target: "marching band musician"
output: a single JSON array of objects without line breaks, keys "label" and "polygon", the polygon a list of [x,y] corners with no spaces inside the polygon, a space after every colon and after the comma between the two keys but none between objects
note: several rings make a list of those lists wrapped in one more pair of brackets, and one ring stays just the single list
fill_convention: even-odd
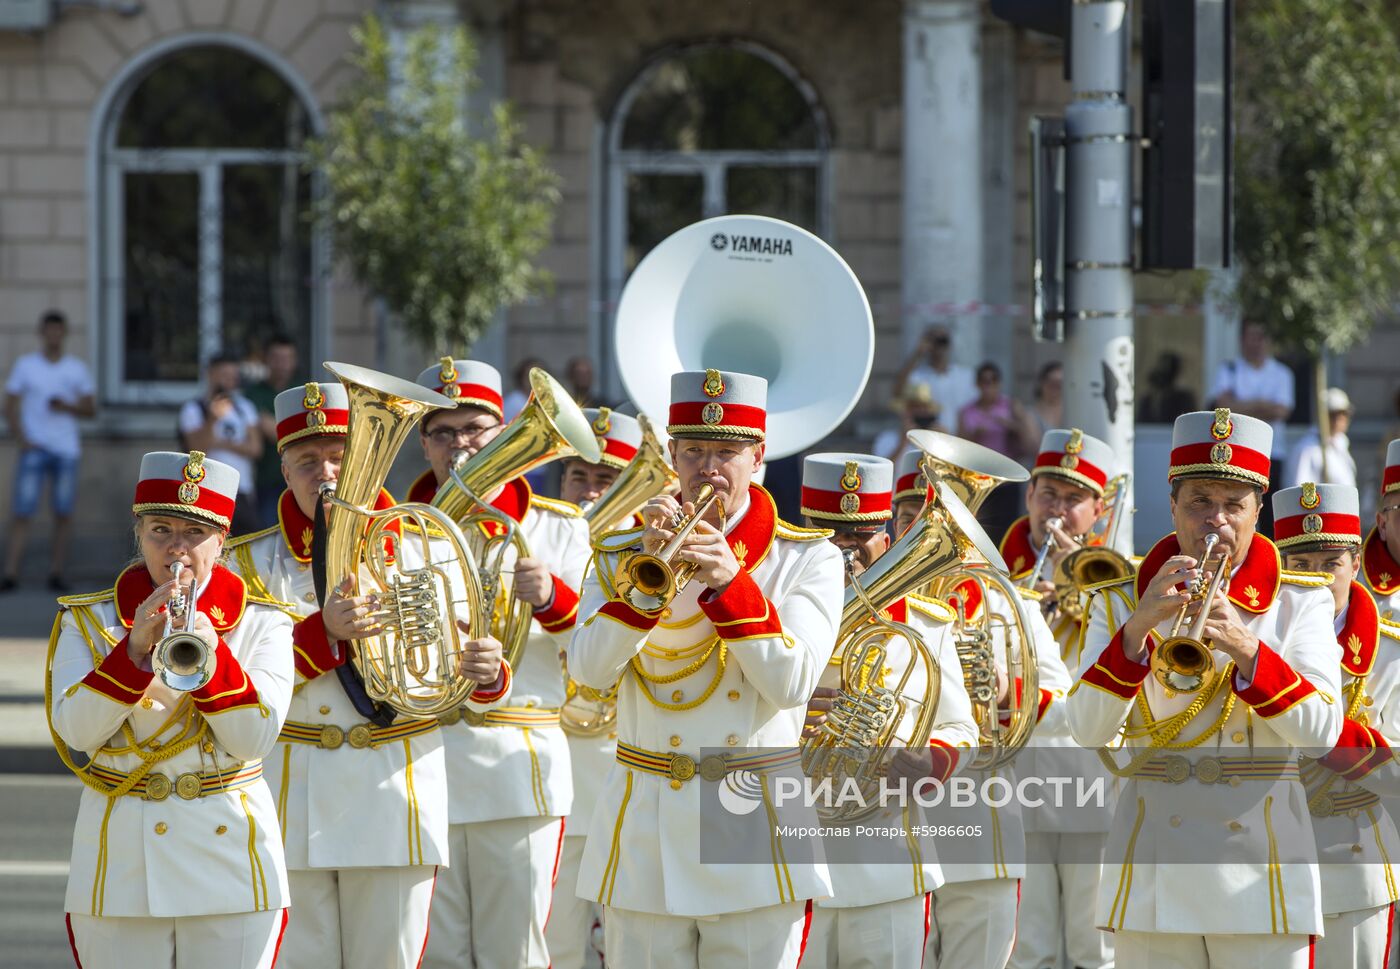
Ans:
[{"label": "marching band musician", "polygon": [[[761,377],[711,370],[672,375],[669,422],[670,452],[686,503],[661,495],[643,506],[644,529],[614,533],[599,540],[580,611],[586,618],[568,645],[568,665],[575,679],[598,690],[622,679],[618,700],[618,753],[594,812],[579,879],[579,894],[606,906],[606,948],[610,968],[720,966],[793,969],[801,957],[814,898],[830,894],[827,871],[821,862],[787,857],[784,837],[774,829],[764,857],[742,864],[701,861],[703,785],[715,785],[735,773],[759,778],[775,767],[772,752],[753,754],[754,748],[797,748],[806,705],[833,650],[842,586],[840,556],[823,531],[797,528],[780,520],[769,494],[751,480],[763,463],[767,384]],[[692,511],[702,485],[712,486],[719,499],[680,546],[677,558],[698,568],[688,585],[663,608],[642,612],[616,593],[620,568],[627,553],[660,551]],[[701,756],[704,747],[734,752]]]},{"label": "marching band musician", "polygon": [[[565,822],[565,835],[546,934],[552,964],[560,969],[594,969],[602,964],[594,927],[601,927],[602,907],[578,897],[578,874],[594,805],[600,796],[602,781],[615,757],[617,733],[610,731],[596,737],[567,734],[574,790],[573,807]],[[608,490],[620,473],[636,455],[642,439],[642,428],[635,418],[603,408],[586,408],[583,412],[598,440],[602,459],[594,464],[576,457],[563,461],[560,499],[586,509]]]},{"label": "marching band musician", "polygon": [[[1084,806],[1062,811],[1049,806],[1029,810],[1025,816],[1028,862],[1021,893],[1016,944],[1009,965],[1014,969],[1050,969],[1058,965],[1062,946],[1075,969],[1105,969],[1113,964],[1112,936],[1096,928],[1094,907],[1099,883],[1100,859],[1112,816],[1111,803],[1098,807]],[[1066,668],[1078,669],[1081,623],[1066,611],[1053,608],[1055,568],[1083,541],[1104,512],[1104,490],[1116,461],[1109,444],[1075,429],[1050,429],[1043,435],[1026,493],[1026,514],[1009,527],[1000,548],[1014,582],[1026,582],[1048,540],[1051,544],[1033,589],[1049,601],[1048,620]],[[1096,757],[1076,746],[1063,718],[1055,731],[1036,730],[1036,771],[1076,777],[1102,776]],[[1047,748],[1063,748],[1068,752],[1061,758]]]},{"label": "marching band musician", "polygon": [[[862,966],[883,969],[919,969],[929,930],[929,893],[944,880],[931,843],[918,838],[899,842],[904,855],[898,864],[883,856],[856,863],[837,863],[828,855],[834,894],[816,905],[804,965],[824,969],[851,969]],[[887,459],[857,454],[815,454],[803,460],[802,511],[811,526],[833,530],[832,544],[852,557],[852,572],[862,574],[888,550],[894,465]],[[884,614],[917,630],[941,670],[937,715],[927,751],[900,750],[891,761],[888,777],[913,785],[928,776],[944,782],[956,771],[960,752],[977,744],[977,732],[950,629],[953,613],[944,603],[911,594],[888,605]],[[824,721],[841,684],[841,656],[831,658],[809,707],[807,726],[810,733]],[[911,658],[909,643],[893,637],[882,670],[871,670],[872,682],[892,688]],[[927,688],[922,666],[918,665],[902,692],[906,697],[923,698]],[[905,828],[922,820],[917,805],[905,817]]]},{"label": "marching band musician", "polygon": [[1319,761],[1304,764],[1302,773],[1319,854],[1325,932],[1316,940],[1316,969],[1384,969],[1388,962],[1393,911],[1400,874],[1390,859],[1400,859],[1400,841],[1392,819],[1376,795],[1397,793],[1389,744],[1396,739],[1400,712],[1400,628],[1382,622],[1373,599],[1357,581],[1361,541],[1358,492],[1353,486],[1305,483],[1273,494],[1275,541],[1289,570],[1332,575],[1333,624],[1342,652],[1342,685],[1340,699],[1346,718],[1337,748]]},{"label": "marching band musician", "polygon": [[[925,954],[927,966],[951,969],[1005,969],[1016,940],[1022,879],[1026,872],[1025,832],[1021,811],[1015,802],[999,808],[979,798],[973,806],[959,809],[958,823],[980,827],[984,837],[977,842],[975,861],[942,861],[944,883],[932,892],[931,927]],[[1065,716],[1063,702],[1071,682],[1052,634],[1041,613],[1038,593],[1022,591],[1027,607],[1024,612],[1034,644],[1039,671],[1035,739],[1044,732],[1054,736]],[[902,454],[897,464],[894,503],[894,532],[901,535],[917,518],[931,490],[919,464],[924,455],[916,449]],[[1009,605],[993,587],[991,601],[981,601],[981,589],[965,581],[950,596],[971,620],[979,618],[985,609],[995,615],[1008,615]],[[1020,685],[1012,681],[1007,670],[1004,631],[994,633],[998,710],[1005,716]],[[968,857],[965,846],[958,857]]]},{"label": "marching band musician", "polygon": [[1364,543],[1362,551],[1361,581],[1375,599],[1382,618],[1400,623],[1400,438],[1388,443],[1379,505],[1376,516],[1376,523]]},{"label": "marching band musician", "polygon": [[[574,625],[579,602],[578,591],[589,556],[588,532],[576,506],[534,495],[524,477],[516,477],[482,499],[515,521],[532,554],[518,559],[508,552],[503,567],[505,593],[533,606],[533,621],[517,668],[511,671],[510,703],[479,716],[452,713],[443,718],[448,775],[451,867],[439,875],[424,968],[442,969],[474,964],[479,969],[544,969],[550,962],[544,935],[564,833],[564,820],[574,802],[567,741],[559,725],[559,708],[566,695],[559,657],[563,642]],[[412,487],[409,498],[428,501],[449,478],[449,468],[456,450],[472,456],[502,432],[501,377],[493,367],[478,361],[445,358],[420,373],[416,382],[456,400],[457,407],[428,414],[420,426],[422,446],[431,470]]]},{"label": "marching band musician", "polygon": [[[140,557],[103,593],[64,597],[49,647],[50,723],[61,757],[84,783],[76,825],[65,907],[75,962],[88,967],[168,966],[267,969],[274,965],[287,917],[288,893],[274,800],[262,775],[262,758],[273,749],[292,689],[291,621],[269,603],[249,594],[242,580],[219,563],[238,491],[238,471],[196,452],[145,454],[132,508]],[[168,669],[156,676],[166,629],[182,632],[188,627],[206,652],[205,674],[167,685]],[[89,764],[76,767],[67,748],[88,752]]]},{"label": "marching band musician", "polygon": [[[1335,637],[1327,579],[1283,571],[1276,547],[1255,531],[1269,477],[1272,429],[1262,421],[1221,408],[1179,416],[1174,425],[1169,475],[1174,533],[1157,542],[1134,577],[1099,587],[1091,599],[1079,678],[1067,704],[1075,740],[1087,747],[1105,747],[1122,733],[1130,760],[1115,769],[1126,778],[1106,850],[1098,904],[1099,926],[1114,931],[1118,964],[1137,967],[1243,966],[1302,967],[1311,965],[1313,937],[1323,930],[1319,877],[1305,788],[1298,782],[1297,748],[1331,750],[1342,728],[1341,649]],[[1183,616],[1192,622],[1184,633],[1205,643],[1202,679],[1185,677],[1190,650],[1160,648]],[[1217,536],[1220,549],[1203,562],[1210,535]],[[1222,550],[1230,572],[1219,573]]]},{"label": "marching band musician", "polygon": [[[308,383],[277,394],[274,405],[282,474],[287,485],[278,502],[278,526],[230,542],[234,566],[255,593],[280,601],[296,622],[293,635],[296,687],[289,716],[267,770],[277,801],[294,911],[284,945],[283,964],[293,969],[334,966],[413,967],[422,958],[438,866],[447,864],[447,792],[442,737],[436,720],[399,719],[384,727],[367,721],[343,687],[336,669],[348,661],[352,642],[378,633],[372,598],[345,584],[329,592],[324,610],[318,608],[311,563],[313,523],[322,485],[339,480],[348,427],[349,401],[345,387],[339,382]],[[481,670],[463,672],[483,684],[469,702],[486,707],[501,701],[501,645],[487,637],[464,644]],[[392,499],[381,489],[376,508],[392,506]]]}]

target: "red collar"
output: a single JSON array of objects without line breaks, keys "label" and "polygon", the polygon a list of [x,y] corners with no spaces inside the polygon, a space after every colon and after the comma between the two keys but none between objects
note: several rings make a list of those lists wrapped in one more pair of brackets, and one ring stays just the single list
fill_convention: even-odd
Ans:
[{"label": "red collar", "polygon": [[1391,595],[1400,589],[1400,566],[1390,554],[1385,542],[1381,539],[1374,525],[1363,546],[1362,559],[1362,572],[1368,586],[1380,594]]},{"label": "red collar", "polygon": [[1005,534],[999,549],[1009,568],[1009,575],[1013,580],[1022,578],[1031,570],[1038,556],[1038,551],[1033,545],[1029,516],[1023,516],[1012,524]]},{"label": "red collar", "polygon": [[[198,598],[198,611],[206,613],[216,631],[223,633],[235,627],[241,618],[246,604],[244,582],[237,574],[221,565],[215,564],[206,587]],[[125,569],[115,583],[115,596],[119,620],[127,629],[132,627],[136,610],[152,593],[156,587],[144,563],[138,562]]]},{"label": "red collar", "polygon": [[1342,667],[1346,672],[1355,676],[1368,675],[1372,670],[1376,657],[1380,631],[1380,621],[1378,607],[1369,592],[1357,582],[1352,582],[1349,592],[1347,613],[1343,628],[1337,638],[1343,649]]},{"label": "red collar", "polygon": [[741,567],[751,574],[766,557],[773,543],[778,517],[775,503],[769,493],[759,485],[751,484],[749,490],[749,504],[743,518],[727,535],[726,539]]},{"label": "red collar", "polygon": [[[285,489],[278,503],[278,520],[284,543],[296,561],[305,563],[311,561],[311,546],[314,530],[313,522],[301,510],[291,490]],[[376,511],[391,507],[396,503],[388,491],[381,488],[374,507]],[[399,522],[395,521],[392,526],[397,532]]]},{"label": "red collar", "polygon": [[906,623],[908,619],[908,604],[906,598],[902,597],[881,611],[884,617],[890,621],[897,623]]},{"label": "red collar", "polygon": [[[1261,614],[1267,611],[1276,599],[1281,580],[1282,566],[1278,551],[1271,541],[1256,533],[1243,563],[1228,581],[1227,597],[1246,612]],[[1167,559],[1180,553],[1180,548],[1175,532],[1158,541],[1145,557],[1138,571],[1135,587],[1137,595],[1141,597],[1146,587],[1158,573]]]},{"label": "red collar", "polygon": [[430,505],[438,490],[438,486],[433,470],[430,468],[418,476],[408,490],[406,500]]},{"label": "red collar", "polygon": [[[523,476],[508,481],[497,496],[489,502],[492,508],[506,515],[518,523],[522,522],[529,509],[533,491]],[[490,538],[497,538],[505,533],[504,527],[494,520],[481,520],[477,524],[483,534]]]},{"label": "red collar", "polygon": [[983,600],[982,585],[973,579],[969,578],[960,583],[949,597],[950,605],[953,599],[962,599],[965,617],[974,620],[979,614]]}]

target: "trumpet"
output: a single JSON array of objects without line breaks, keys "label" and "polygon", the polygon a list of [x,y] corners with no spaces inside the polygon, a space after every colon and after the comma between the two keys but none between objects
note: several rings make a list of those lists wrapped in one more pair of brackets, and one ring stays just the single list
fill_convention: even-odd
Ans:
[{"label": "trumpet", "polygon": [[1046,521],[1046,538],[1038,554],[1033,567],[1030,572],[1022,582],[1022,587],[1033,590],[1039,580],[1049,553],[1055,542],[1052,529],[1060,527],[1064,521],[1059,517],[1052,517]]},{"label": "trumpet", "polygon": [[699,568],[692,563],[676,562],[676,554],[687,538],[712,507],[718,507],[722,522],[725,512],[722,500],[712,485],[705,484],[696,492],[694,513],[687,518],[678,513],[672,524],[674,531],[673,538],[655,554],[641,553],[632,555],[620,566],[616,579],[616,591],[621,598],[638,611],[652,612],[663,608],[679,594]]},{"label": "trumpet", "polygon": [[[1169,694],[1196,693],[1211,685],[1217,676],[1212,647],[1202,639],[1210,605],[1229,573],[1229,553],[1222,550],[1212,571],[1210,567],[1213,550],[1220,540],[1217,534],[1208,534],[1205,539],[1205,549],[1198,576],[1193,580],[1190,589],[1191,598],[1181,607],[1168,638],[1152,652],[1150,663],[1152,673]],[[1181,629],[1192,602],[1201,602],[1199,611],[1189,630],[1183,635]]]},{"label": "trumpet", "polygon": [[[152,651],[152,668],[157,677],[170,689],[180,692],[191,692],[206,684],[212,677],[216,663],[215,653],[204,639],[193,631],[193,620],[196,610],[178,585],[184,566],[178,560],[169,567],[177,584],[175,595],[169,600],[163,635]],[[174,624],[183,619],[183,629],[176,629]]]},{"label": "trumpet", "polygon": [[591,537],[596,540],[608,531],[620,527],[650,499],[668,491],[675,485],[678,477],[670,467],[652,424],[645,415],[639,415],[638,420],[643,436],[637,453],[606,491],[593,503],[584,510],[583,518],[588,524]]}]

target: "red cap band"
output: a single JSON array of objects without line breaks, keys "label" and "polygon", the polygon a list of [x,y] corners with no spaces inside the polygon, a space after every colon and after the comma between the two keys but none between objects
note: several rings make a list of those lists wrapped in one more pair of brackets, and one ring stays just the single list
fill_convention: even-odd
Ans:
[{"label": "red cap band", "polygon": [[[459,394],[455,399],[460,403],[471,405],[476,401],[489,405],[489,409],[493,408],[499,417],[503,409],[503,403],[502,396],[493,388],[479,384],[457,383]],[[436,389],[439,393],[443,392],[448,385],[439,385]]]},{"label": "red cap band", "polygon": [[1232,470],[1262,477],[1266,483],[1270,473],[1270,456],[1239,445],[1230,445],[1231,455],[1229,462],[1219,463],[1212,461],[1212,451],[1218,444],[1209,442],[1187,444],[1173,449],[1170,456],[1171,469],[1193,467],[1193,471],[1183,473],[1195,473],[1194,468],[1199,467],[1201,473],[1213,469],[1226,476]]},{"label": "red cap band", "polygon": [[1336,513],[1326,513],[1319,516],[1321,520],[1321,527],[1312,533],[1305,532],[1304,523],[1312,515],[1298,515],[1276,520],[1274,528],[1276,543],[1300,537],[1307,539],[1316,534],[1318,541],[1328,541],[1323,536],[1345,535],[1356,539],[1357,543],[1361,541],[1359,516]]},{"label": "red cap band", "polygon": [[713,426],[715,433],[735,433],[762,436],[766,430],[766,411],[759,407],[737,404],[718,404],[722,409],[722,415],[719,420],[711,422],[704,419],[704,412],[713,402],[686,402],[672,403],[669,412],[669,428],[687,428],[682,433],[700,433],[706,428]]},{"label": "red cap band", "polygon": [[1064,452],[1050,451],[1039,454],[1036,459],[1034,467],[1038,470],[1042,468],[1053,472],[1074,473],[1084,476],[1097,484],[1101,488],[1105,487],[1107,480],[1106,472],[1080,457],[1074,467],[1065,467],[1062,462],[1066,456]]},{"label": "red cap band", "polygon": [[189,509],[191,513],[198,510],[222,519],[225,525],[230,522],[234,511],[235,500],[207,487],[200,487],[198,499],[192,503],[182,502],[179,496],[179,489],[185,482],[181,480],[145,480],[138,483],[133,504],[137,506],[148,505],[169,505],[172,514],[181,508]]},{"label": "red cap band", "polygon": [[611,438],[603,438],[602,454],[615,458],[625,464],[631,461],[639,450],[630,444]]},{"label": "red cap band", "polygon": [[1386,468],[1383,475],[1382,489],[1382,493],[1385,494],[1395,490],[1400,490],[1400,465],[1393,465]]},{"label": "red cap band", "polygon": [[[839,517],[849,515],[891,514],[892,493],[888,492],[876,493],[844,492],[815,489],[804,486],[801,490],[802,513],[822,517]],[[847,494],[854,495],[860,502],[855,510],[843,510],[840,505]]]},{"label": "red cap band", "polygon": [[325,415],[325,422],[320,425],[308,424],[307,417],[308,411],[303,411],[292,415],[277,424],[277,435],[279,442],[293,434],[310,431],[312,434],[302,434],[302,437],[316,435],[330,435],[345,436],[348,424],[349,410],[341,410],[323,409],[318,412]]}]

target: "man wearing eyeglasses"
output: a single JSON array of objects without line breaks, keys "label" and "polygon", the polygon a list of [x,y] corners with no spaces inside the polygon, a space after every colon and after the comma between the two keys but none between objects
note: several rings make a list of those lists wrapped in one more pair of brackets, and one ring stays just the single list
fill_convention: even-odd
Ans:
[{"label": "man wearing eyeglasses", "polygon": [[[515,521],[531,555],[516,559],[508,549],[501,570],[504,593],[533,606],[534,622],[512,678],[508,703],[482,716],[453,711],[442,718],[449,791],[449,864],[440,872],[431,917],[424,969],[452,967],[543,969],[550,963],[544,933],[564,832],[563,818],[572,809],[573,789],[567,740],[559,724],[559,709],[566,695],[559,655],[575,623],[582,577],[591,553],[587,528],[576,506],[534,495],[524,478],[515,478],[481,498]],[[410,501],[429,501],[449,477],[448,470],[456,451],[473,457],[503,430],[501,376],[491,365],[446,357],[420,374],[416,382],[456,400],[457,407],[428,415],[420,426],[421,444],[430,468],[410,487]]]},{"label": "man wearing eyeglasses", "polygon": [[1388,444],[1379,505],[1376,517],[1376,524],[1366,539],[1362,549],[1361,581],[1374,598],[1382,618],[1400,623],[1400,438]]}]

